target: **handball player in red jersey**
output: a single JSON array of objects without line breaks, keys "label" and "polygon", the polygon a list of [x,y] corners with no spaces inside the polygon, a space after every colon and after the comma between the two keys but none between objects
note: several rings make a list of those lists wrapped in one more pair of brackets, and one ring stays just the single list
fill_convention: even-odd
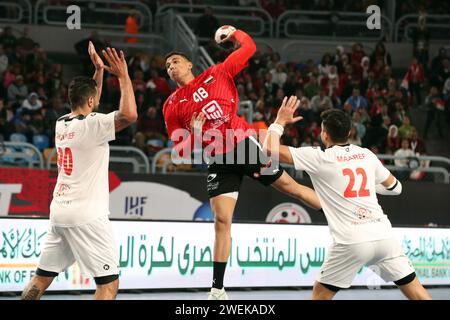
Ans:
[{"label": "handball player in red jersey", "polygon": [[[237,115],[238,95],[233,78],[246,67],[248,61],[256,51],[256,47],[251,37],[246,33],[231,26],[222,26],[216,33],[216,42],[221,43],[230,40],[238,48],[227,57],[224,62],[211,66],[195,78],[192,71],[193,64],[187,56],[180,52],[172,52],[166,55],[166,68],[170,77],[178,86],[177,90],[169,96],[164,105],[163,112],[169,136],[174,143],[173,155],[190,158],[194,146],[202,146],[208,167],[207,188],[212,210],[215,216],[215,236],[213,266],[213,280],[209,300],[224,300],[228,298],[223,286],[223,280],[231,244],[231,226],[233,214],[244,174],[264,185],[269,185],[295,198],[299,199],[315,209],[320,209],[321,205],[314,191],[308,187],[300,185],[287,174],[275,159],[271,159],[264,155],[260,144],[256,139],[256,133],[249,124]],[[223,38],[218,38],[218,33]]]}]

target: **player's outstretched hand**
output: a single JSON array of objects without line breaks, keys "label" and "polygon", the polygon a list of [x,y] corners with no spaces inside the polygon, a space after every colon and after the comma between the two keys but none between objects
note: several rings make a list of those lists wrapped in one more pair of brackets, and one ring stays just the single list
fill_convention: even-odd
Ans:
[{"label": "player's outstretched hand", "polygon": [[128,77],[128,70],[127,63],[125,59],[124,54],[122,50],[120,50],[120,56],[117,52],[115,48],[112,48],[112,49],[108,47],[107,49],[102,51],[103,54],[105,58],[109,64],[109,66],[104,66],[105,69],[112,74],[117,76],[120,80],[121,77],[122,79]]},{"label": "player's outstretched hand", "polygon": [[229,25],[225,25],[218,28],[215,33],[215,40],[217,44],[219,44],[232,40],[232,37],[237,28],[234,27]]},{"label": "player's outstretched hand", "polygon": [[201,112],[200,112],[197,117],[197,113],[195,111],[192,116],[190,124],[191,132],[196,133],[200,133],[202,132],[202,128],[206,120],[204,114]]},{"label": "player's outstretched hand", "polygon": [[102,60],[99,55],[98,55],[92,42],[90,41],[89,40],[88,51],[88,52],[92,62],[97,70],[103,69],[105,66]]},{"label": "player's outstretched hand", "polygon": [[283,99],[282,104],[279,109],[275,123],[285,126],[287,124],[294,123],[303,119],[303,117],[301,116],[294,117],[294,114],[298,108],[300,104],[299,100],[296,96],[292,95],[294,96],[289,97],[289,99],[286,97]]}]

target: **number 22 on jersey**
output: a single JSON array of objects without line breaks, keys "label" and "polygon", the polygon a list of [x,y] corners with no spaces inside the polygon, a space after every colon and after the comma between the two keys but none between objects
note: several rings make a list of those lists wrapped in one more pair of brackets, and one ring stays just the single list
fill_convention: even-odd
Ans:
[{"label": "number 22 on jersey", "polygon": [[[356,168],[355,172],[351,169],[346,168],[342,171],[344,176],[348,176],[349,178],[349,182],[344,192],[344,197],[347,198],[366,197],[370,196],[370,192],[367,188],[366,190],[367,180],[367,176],[365,170],[362,168]],[[359,190],[355,190],[353,189],[355,184],[355,179],[356,175],[362,175],[362,181]]]}]

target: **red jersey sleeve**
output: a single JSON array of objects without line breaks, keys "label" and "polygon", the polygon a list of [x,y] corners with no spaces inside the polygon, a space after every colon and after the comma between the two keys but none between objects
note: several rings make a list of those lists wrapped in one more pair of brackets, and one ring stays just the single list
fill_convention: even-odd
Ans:
[{"label": "red jersey sleeve", "polygon": [[233,36],[240,45],[240,48],[236,50],[227,57],[223,63],[223,65],[228,72],[232,77],[236,76],[240,71],[244,69],[247,65],[248,60],[252,57],[256,50],[256,46],[252,38],[246,33],[241,30],[236,30],[233,35]]}]

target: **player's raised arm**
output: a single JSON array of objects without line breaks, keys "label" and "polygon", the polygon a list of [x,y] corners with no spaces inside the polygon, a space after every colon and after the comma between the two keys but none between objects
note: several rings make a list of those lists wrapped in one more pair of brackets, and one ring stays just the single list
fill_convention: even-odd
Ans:
[{"label": "player's raised arm", "polygon": [[102,85],[103,81],[104,69],[107,68],[100,57],[97,53],[93,44],[91,41],[89,41],[88,50],[89,55],[93,64],[94,64],[95,68],[95,72],[93,78],[96,82],[97,86],[97,93],[95,99],[96,99],[95,104],[99,106],[102,90]]},{"label": "player's raised arm", "polygon": [[136,102],[131,80],[128,73],[127,63],[126,62],[123,51],[120,51],[120,57],[114,48],[112,49],[108,47],[107,49],[102,51],[105,58],[109,64],[109,67],[105,66],[106,70],[112,74],[118,77],[121,92],[121,96],[119,108],[115,115],[115,130],[119,131],[129,126],[137,120],[137,109]]},{"label": "player's raised arm", "polygon": [[293,159],[288,147],[280,144],[280,139],[284,131],[284,126],[287,124],[296,122],[304,118],[301,117],[295,117],[293,116],[295,112],[298,107],[300,102],[296,96],[291,96],[289,99],[285,97],[279,110],[277,116],[276,121],[272,124],[270,126],[263,144],[263,149],[268,155],[279,159],[280,162],[289,164],[293,164]]},{"label": "player's raised arm", "polygon": [[215,37],[215,41],[220,44],[227,41],[231,41],[235,43],[235,46],[240,44],[240,47],[228,56],[223,63],[230,75],[234,77],[238,73],[247,66],[248,60],[252,57],[256,50],[256,46],[252,38],[248,34],[243,31],[228,25],[226,25],[219,28],[216,32]]}]

